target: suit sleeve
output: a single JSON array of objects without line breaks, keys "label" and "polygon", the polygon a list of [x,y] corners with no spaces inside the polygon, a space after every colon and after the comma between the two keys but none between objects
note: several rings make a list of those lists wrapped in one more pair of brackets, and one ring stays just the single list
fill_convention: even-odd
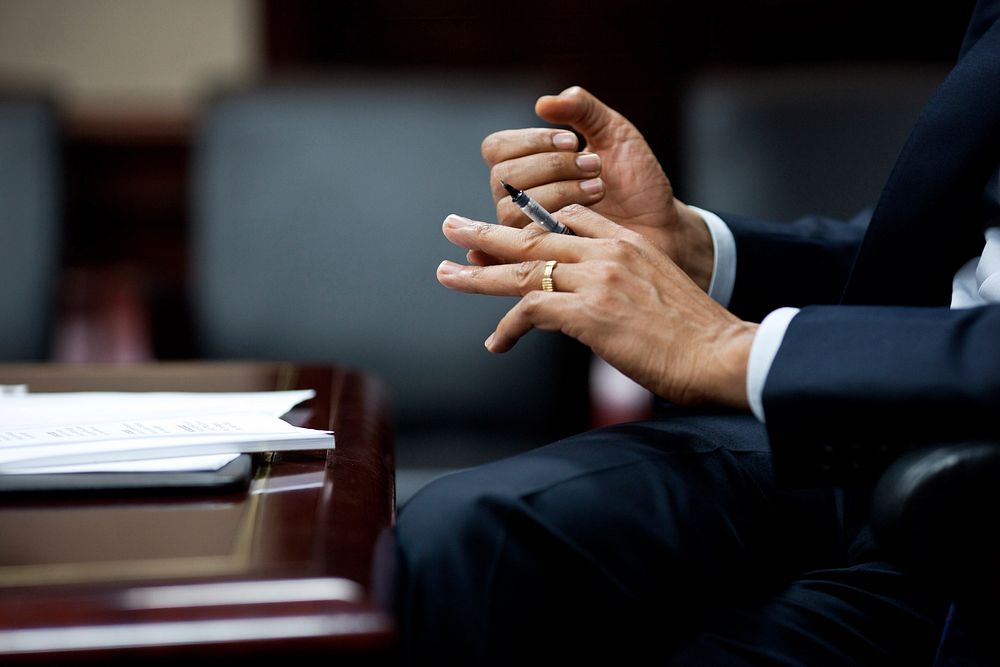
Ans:
[{"label": "suit sleeve", "polygon": [[803,308],[790,323],[763,387],[763,405],[779,480],[790,486],[866,483],[874,479],[890,461],[905,450],[923,444],[983,440],[1000,441],[1000,304],[967,309],[866,306],[815,306]]},{"label": "suit sleeve", "polygon": [[787,223],[764,222],[726,213],[719,213],[735,236],[737,262],[735,283],[729,309],[743,319],[758,322],[775,309],[785,306],[800,307],[813,304],[833,304],[839,302],[871,213],[866,210],[849,222],[819,217],[810,217]]}]

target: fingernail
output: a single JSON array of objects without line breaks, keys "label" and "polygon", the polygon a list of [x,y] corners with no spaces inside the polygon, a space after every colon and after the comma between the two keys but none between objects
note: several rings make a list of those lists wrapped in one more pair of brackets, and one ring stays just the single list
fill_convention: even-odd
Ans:
[{"label": "fingernail", "polygon": [[603,189],[603,184],[600,178],[595,178],[580,182],[580,187],[586,194],[599,194]]},{"label": "fingernail", "polygon": [[553,136],[552,142],[555,147],[559,149],[574,149],[577,145],[577,138],[572,132],[561,132]]},{"label": "fingernail", "polygon": [[485,340],[484,345],[486,349],[492,351],[492,344],[495,336],[495,332],[494,332]]},{"label": "fingernail", "polygon": [[584,153],[577,157],[575,162],[580,169],[585,172],[594,172],[599,170],[601,162],[600,158],[597,154],[589,153]]},{"label": "fingernail", "polygon": [[445,225],[452,229],[460,229],[471,225],[472,221],[456,214],[451,214],[445,218]]},{"label": "fingernail", "polygon": [[442,261],[438,268],[438,273],[445,275],[453,275],[459,272],[462,269],[459,265],[447,260]]}]

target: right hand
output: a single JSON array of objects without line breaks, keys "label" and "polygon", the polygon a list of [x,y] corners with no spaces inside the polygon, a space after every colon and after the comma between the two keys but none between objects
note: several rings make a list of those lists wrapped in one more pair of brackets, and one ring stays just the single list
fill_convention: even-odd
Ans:
[{"label": "right hand", "polygon": [[[560,209],[559,214],[575,236],[550,233],[535,224],[519,230],[449,215],[442,227],[445,235],[454,245],[509,259],[499,266],[467,266],[445,261],[437,269],[438,280],[448,288],[469,293],[520,297],[484,344],[494,353],[505,352],[533,328],[561,331],[588,346],[599,357],[658,396],[683,405],[712,403],[747,409],[746,374],[750,348],[758,325],[740,320],[703,291],[647,239],[580,205]],[[539,290],[549,260],[558,262],[549,272],[553,291]]]},{"label": "right hand", "polygon": [[[534,108],[539,117],[553,124],[570,126],[586,138],[586,146],[578,153],[576,136],[565,130],[542,128],[507,130],[491,134],[482,142],[482,154],[490,169],[491,189],[497,208],[498,221],[504,225],[522,227],[530,221],[512,202],[500,184],[501,179],[525,191],[548,211],[556,211],[570,204],[583,204],[619,224],[643,235],[672,259],[706,291],[711,277],[713,255],[710,236],[700,216],[674,197],[671,185],[643,136],[629,121],[582,88],[572,87],[555,96],[542,96]],[[491,264],[498,260],[473,252],[468,259],[478,264]]]}]

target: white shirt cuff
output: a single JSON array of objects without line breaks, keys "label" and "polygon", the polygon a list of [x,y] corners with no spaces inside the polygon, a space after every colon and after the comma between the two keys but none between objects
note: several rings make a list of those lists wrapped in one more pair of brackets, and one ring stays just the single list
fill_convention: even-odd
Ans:
[{"label": "white shirt cuff", "polygon": [[722,219],[712,212],[689,205],[689,207],[701,216],[709,230],[713,245],[713,271],[708,293],[711,297],[723,306],[728,307],[732,295],[736,274],[736,248],[735,239],[732,232]]},{"label": "white shirt cuff", "polygon": [[762,423],[766,422],[763,407],[763,389],[770,369],[779,349],[790,322],[800,310],[796,308],[784,307],[771,312],[761,323],[755,335],[750,352],[747,371],[747,396],[752,412]]}]

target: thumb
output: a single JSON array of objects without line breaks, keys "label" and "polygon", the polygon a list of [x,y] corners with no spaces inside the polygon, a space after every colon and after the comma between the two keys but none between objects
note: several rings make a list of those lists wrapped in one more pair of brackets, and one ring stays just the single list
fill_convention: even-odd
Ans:
[{"label": "thumb", "polygon": [[576,85],[563,91],[558,95],[549,95],[539,98],[535,107],[536,114],[542,119],[554,124],[570,126],[585,136],[590,149],[600,149],[604,143],[610,142],[617,130],[632,126],[626,119],[583,88]]}]

